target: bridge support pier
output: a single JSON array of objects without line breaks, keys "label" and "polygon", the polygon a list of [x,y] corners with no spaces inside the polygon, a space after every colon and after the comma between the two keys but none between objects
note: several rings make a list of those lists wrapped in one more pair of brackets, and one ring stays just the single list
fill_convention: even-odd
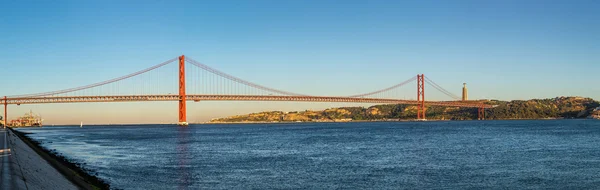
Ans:
[{"label": "bridge support pier", "polygon": [[4,121],[3,127],[6,128],[7,124],[8,124],[7,111],[7,98],[8,97],[4,96],[4,119],[3,117]]},{"label": "bridge support pier", "polygon": [[179,57],[179,118],[178,125],[181,126],[188,126],[187,120],[186,117],[187,116],[186,111],[186,101],[185,80],[185,56],[183,55]]},{"label": "bridge support pier", "polygon": [[478,109],[478,120],[485,120],[485,108],[482,104]]},{"label": "bridge support pier", "polygon": [[417,75],[417,99],[418,103],[417,108],[417,119],[420,120],[425,120],[426,118],[425,114],[426,110],[425,105],[424,83],[424,74],[420,74],[422,75]]}]

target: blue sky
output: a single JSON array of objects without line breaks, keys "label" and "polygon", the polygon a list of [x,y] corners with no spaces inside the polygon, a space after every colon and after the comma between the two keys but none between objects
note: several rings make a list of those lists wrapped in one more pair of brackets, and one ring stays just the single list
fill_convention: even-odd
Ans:
[{"label": "blue sky", "polygon": [[[0,3],[0,65],[3,69],[1,94],[8,95],[40,92],[90,84],[131,73],[183,54],[232,75],[274,88],[306,94],[325,95],[346,95],[372,91],[390,86],[421,73],[458,95],[463,82],[468,82],[471,98],[519,99],[546,98],[561,96],[582,96],[600,99],[597,76],[600,64],[600,1],[504,1],[221,1],[215,2],[193,1],[60,1],[56,2],[36,1],[4,1]],[[29,109],[44,113],[51,123],[79,123],[79,120],[103,121],[95,116],[128,115],[115,113],[115,107],[125,113],[141,116],[115,119],[114,123],[133,122],[152,114],[151,122],[170,122],[176,118],[176,111],[147,111],[176,109],[176,102],[142,104],[132,103],[100,104],[36,105],[10,108],[18,115]],[[289,110],[319,109],[340,104],[314,103],[256,103],[208,102],[190,106],[190,120],[204,121],[209,118],[272,109]],[[440,93],[429,91],[427,99],[445,99]],[[414,85],[406,88],[406,98],[414,98]]]}]

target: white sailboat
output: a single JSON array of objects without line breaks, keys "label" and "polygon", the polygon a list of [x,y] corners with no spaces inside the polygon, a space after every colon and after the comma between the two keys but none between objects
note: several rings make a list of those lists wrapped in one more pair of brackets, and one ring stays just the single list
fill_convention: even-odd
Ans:
[{"label": "white sailboat", "polygon": [[81,122],[80,127],[81,129],[83,125],[83,122]]}]

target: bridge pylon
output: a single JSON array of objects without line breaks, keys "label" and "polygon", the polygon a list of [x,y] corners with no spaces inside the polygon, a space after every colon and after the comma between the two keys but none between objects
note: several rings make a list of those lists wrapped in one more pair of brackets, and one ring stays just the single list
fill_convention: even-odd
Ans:
[{"label": "bridge pylon", "polygon": [[478,109],[478,120],[485,120],[485,108],[483,104],[479,106]]},{"label": "bridge pylon", "polygon": [[186,103],[185,76],[185,57],[186,56],[182,55],[179,58],[179,120],[178,125],[181,126],[188,126],[187,120],[186,117],[187,116],[186,111]]},{"label": "bridge pylon", "polygon": [[424,74],[420,74],[422,75],[417,75],[417,99],[418,103],[417,108],[417,119],[420,120],[425,120],[426,118],[425,114],[426,110],[425,105],[425,96],[424,87],[425,79]]}]

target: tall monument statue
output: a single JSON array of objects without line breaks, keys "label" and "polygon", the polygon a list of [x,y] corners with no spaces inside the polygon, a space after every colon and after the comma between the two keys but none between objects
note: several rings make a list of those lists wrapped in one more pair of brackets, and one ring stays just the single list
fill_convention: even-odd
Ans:
[{"label": "tall monument statue", "polygon": [[464,87],[463,85],[462,96],[462,101],[467,101],[468,99],[468,90],[466,86],[466,83],[463,83]]}]

